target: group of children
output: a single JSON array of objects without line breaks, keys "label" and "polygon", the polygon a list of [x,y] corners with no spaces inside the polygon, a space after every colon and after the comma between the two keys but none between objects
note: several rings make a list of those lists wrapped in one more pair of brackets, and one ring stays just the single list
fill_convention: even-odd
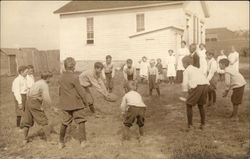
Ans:
[{"label": "group of children", "polygon": [[[238,119],[238,106],[241,104],[246,82],[243,77],[230,61],[226,58],[222,58],[218,61],[220,72],[218,72],[218,65],[214,57],[214,52],[210,51],[204,51],[204,44],[200,45],[201,50],[205,55],[207,66],[201,66],[200,62],[204,63],[204,56],[200,56],[196,50],[196,44],[191,44],[188,50],[186,47],[186,43],[182,41],[182,47],[178,55],[174,56],[172,50],[169,50],[169,57],[168,65],[170,81],[173,83],[176,72],[172,70],[176,68],[174,61],[177,61],[177,80],[182,83],[182,88],[186,98],[180,98],[186,102],[188,129],[193,128],[192,117],[192,107],[198,105],[201,118],[201,124],[200,128],[204,130],[205,124],[205,111],[204,106],[207,102],[207,95],[209,100],[209,104],[213,104],[216,100],[216,85],[218,80],[217,74],[225,74],[226,89],[222,97],[227,97],[229,90],[233,91],[231,98],[233,105],[233,111],[232,115],[233,119]],[[94,69],[83,72],[79,76],[74,73],[76,62],[72,57],[65,58],[64,63],[65,70],[61,75],[59,79],[59,90],[60,108],[62,112],[59,140],[59,148],[65,147],[65,142],[64,140],[67,128],[71,124],[73,120],[78,124],[79,134],[79,141],[82,147],[86,147],[86,133],[85,126],[86,120],[84,114],[85,108],[88,107],[94,114],[96,111],[94,105],[94,100],[89,87],[93,87],[104,96],[105,99],[112,102],[116,100],[111,94],[113,87],[113,79],[115,76],[115,69],[112,61],[112,57],[108,55],[105,63],[97,62],[94,65]],[[51,140],[50,135],[48,119],[44,111],[44,104],[51,105],[48,84],[52,76],[50,72],[41,73],[41,79],[35,82],[33,74],[34,68],[31,65],[27,66],[20,66],[18,70],[19,74],[13,82],[12,89],[15,99],[16,105],[17,127],[23,128],[24,138],[24,144],[29,142],[28,132],[35,122],[39,125],[41,125],[47,140]],[[137,91],[138,86],[136,69],[133,65],[132,59],[127,59],[126,63],[123,68],[124,86],[125,94],[122,99],[121,108],[124,119],[123,124],[124,124],[123,139],[129,139],[129,129],[136,119],[139,128],[139,133],[141,136],[144,134],[143,130],[145,119],[146,105],[143,101],[142,97]],[[160,59],[157,59],[157,65],[154,59],[149,61],[150,65],[146,64],[147,59],[143,56],[142,60],[140,73],[141,81],[148,80],[149,92],[151,96],[154,88],[160,96],[159,84],[162,79],[163,68]],[[206,68],[206,74],[203,69]]]}]

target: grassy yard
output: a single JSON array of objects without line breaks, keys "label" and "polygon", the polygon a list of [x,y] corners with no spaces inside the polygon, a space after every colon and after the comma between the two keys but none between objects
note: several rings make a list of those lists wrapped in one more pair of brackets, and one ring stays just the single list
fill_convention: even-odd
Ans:
[{"label": "grassy yard", "polygon": [[[39,136],[35,134],[40,128],[36,125],[32,128],[30,134],[34,136],[33,141],[25,146],[22,145],[22,134],[15,129],[15,115],[13,97],[10,91],[13,77],[3,77],[1,81],[0,131],[0,158],[8,159],[9,158],[27,159],[52,158],[67,159],[72,158],[76,159],[80,158],[85,159],[247,159],[247,154],[249,151],[249,81],[245,89],[244,101],[239,110],[240,120],[238,123],[233,122],[228,119],[232,108],[230,101],[230,96],[222,99],[223,83],[219,83],[217,93],[218,100],[215,107],[206,107],[206,119],[207,125],[204,131],[198,129],[200,119],[197,107],[194,108],[194,123],[197,128],[194,131],[186,132],[186,109],[185,104],[178,99],[181,93],[181,85],[175,85],[161,84],[162,97],[155,96],[151,97],[148,96],[148,88],[146,84],[139,85],[139,91],[148,107],[147,109],[145,127],[145,136],[140,143],[138,139],[138,130],[135,124],[131,129],[131,140],[127,142],[121,142],[121,135],[122,121],[120,117],[120,107],[121,98],[117,102],[111,103],[103,100],[102,96],[93,90],[95,97],[95,103],[97,110],[101,113],[101,118],[96,118],[86,109],[86,117],[88,121],[86,125],[87,137],[89,143],[88,147],[81,149],[75,137],[77,132],[75,123],[71,126],[66,137],[67,141],[65,149],[61,150],[57,150],[57,145],[48,144]],[[50,108],[45,108],[46,114],[58,133],[60,124],[60,115],[53,112]],[[58,86],[57,82],[58,76],[56,75],[50,85],[50,90],[54,105],[58,107]],[[114,92],[117,96],[122,97],[124,93],[122,86],[122,73],[118,71],[115,78],[115,87]],[[249,75],[249,64],[247,60],[243,63],[241,71],[247,79]],[[52,136],[54,141],[58,141],[59,135],[55,133]]]}]

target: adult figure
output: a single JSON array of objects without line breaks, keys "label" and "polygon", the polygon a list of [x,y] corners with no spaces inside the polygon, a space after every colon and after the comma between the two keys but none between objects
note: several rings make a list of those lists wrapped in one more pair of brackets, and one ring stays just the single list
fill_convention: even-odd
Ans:
[{"label": "adult figure", "polygon": [[206,55],[206,51],[205,44],[201,43],[199,46],[199,50],[198,53],[200,60],[199,59],[200,65],[200,69],[205,76],[207,73],[207,66],[208,68],[207,64]]},{"label": "adult figure", "polygon": [[177,52],[176,56],[177,64],[177,69],[176,82],[178,83],[182,83],[183,79],[183,71],[186,69],[183,66],[182,60],[183,58],[184,57],[190,54],[188,48],[186,46],[186,42],[184,41],[181,42],[181,47]]}]

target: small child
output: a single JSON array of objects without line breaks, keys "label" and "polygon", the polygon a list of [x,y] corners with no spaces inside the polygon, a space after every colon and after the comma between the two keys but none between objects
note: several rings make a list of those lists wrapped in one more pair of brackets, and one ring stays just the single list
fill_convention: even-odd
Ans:
[{"label": "small child", "polygon": [[39,125],[41,125],[46,137],[46,141],[51,141],[50,134],[50,127],[48,123],[48,119],[44,111],[44,110],[43,106],[46,104],[51,105],[51,97],[50,99],[48,84],[52,75],[51,73],[42,73],[41,76],[41,80],[35,82],[28,92],[28,96],[22,123],[24,135],[24,144],[25,144],[29,142],[28,134],[30,127],[34,126],[34,121]]},{"label": "small child", "polygon": [[28,72],[28,68],[25,66],[20,66],[18,69],[18,71],[19,75],[15,78],[12,84],[12,90],[14,97],[15,102],[16,118],[16,125],[19,130],[22,116],[25,109],[25,106],[28,89],[27,85],[27,81],[26,77]]},{"label": "small child", "polygon": [[159,76],[159,81],[162,82],[164,80],[163,69],[162,61],[159,57],[157,60],[156,68],[157,67],[159,75],[158,78]]},{"label": "small child", "polygon": [[222,59],[227,59],[227,57],[224,52],[224,50],[222,50],[221,49],[220,54],[217,58],[217,71],[219,76],[219,80],[222,81],[226,80],[225,79],[225,71],[220,69],[219,65],[219,61]]},{"label": "small child", "polygon": [[143,82],[148,80],[148,67],[149,65],[146,57],[144,56],[143,56],[141,61],[140,62],[140,76],[142,84]]},{"label": "small child", "polygon": [[218,80],[217,67],[217,63],[215,59],[214,58],[214,53],[210,51],[207,51],[206,54],[208,62],[207,63],[207,78],[210,84],[209,86],[208,93],[208,105],[206,106],[213,106],[216,102],[216,87]]},{"label": "small child", "polygon": [[33,76],[34,72],[34,68],[33,65],[28,65],[27,68],[28,68],[27,81],[27,86],[29,90],[35,82],[34,75]]},{"label": "small child", "polygon": [[233,92],[231,97],[231,101],[233,105],[233,111],[231,117],[233,121],[238,121],[238,107],[242,102],[242,100],[244,92],[244,88],[246,84],[246,82],[244,78],[238,70],[232,65],[230,65],[230,63],[228,59],[223,59],[219,61],[219,65],[220,69],[225,70],[225,79],[226,89],[224,93],[223,92],[223,97],[226,97],[231,89]]},{"label": "small child", "polygon": [[124,96],[122,100],[121,107],[123,117],[124,115],[124,119],[123,123],[125,127],[124,130],[123,134],[123,138],[124,140],[128,140],[129,138],[129,129],[133,124],[136,118],[137,120],[137,124],[139,127],[139,132],[140,136],[143,136],[144,134],[143,128],[145,119],[144,120],[146,110],[146,106],[143,101],[141,96],[138,92],[134,91],[136,90],[136,82],[134,81],[128,81],[128,86],[129,92],[127,92]]},{"label": "small child", "polygon": [[176,76],[176,58],[174,54],[173,50],[169,49],[171,50],[168,50],[169,56],[166,63],[167,64],[166,69],[167,67],[167,76],[169,80],[169,81],[170,84],[174,84],[174,80]]},{"label": "small child", "polygon": [[123,69],[123,75],[125,80],[124,84],[124,88],[126,93],[128,92],[128,88],[126,86],[128,81],[136,81],[136,69],[137,68],[133,67],[133,63],[132,59],[127,59],[126,64]]},{"label": "small child", "polygon": [[188,56],[185,56],[182,60],[184,68],[185,68],[183,79],[182,88],[183,88],[183,92],[188,92],[187,100],[186,101],[187,113],[188,125],[188,129],[193,128],[192,117],[192,107],[198,104],[199,112],[200,110],[201,122],[200,129],[204,129],[205,123],[205,115],[204,104],[206,104],[208,86],[209,82],[205,76],[201,71],[199,68],[193,66],[193,61],[192,57]]},{"label": "small child", "polygon": [[152,59],[150,61],[150,66],[148,68],[148,74],[149,90],[149,95],[152,96],[152,93],[153,89],[156,89],[158,96],[160,96],[160,91],[158,82],[159,78],[159,75],[158,70],[155,65],[155,61],[156,60]]},{"label": "small child", "polygon": [[115,75],[115,70],[112,62],[112,58],[111,55],[107,55],[106,58],[106,62],[103,63],[104,68],[103,69],[103,76],[106,81],[106,83],[105,81],[106,87],[109,93],[111,93],[113,88],[113,79]]},{"label": "small child", "polygon": [[66,146],[65,145],[64,140],[66,132],[67,127],[71,124],[73,120],[79,125],[78,130],[79,128],[79,141],[81,145],[81,147],[85,147],[86,145],[86,141],[85,122],[87,121],[84,114],[85,114],[84,110],[87,105],[88,107],[88,103],[86,99],[84,91],[80,84],[78,76],[74,74],[75,67],[76,63],[74,59],[75,58],[69,57],[64,60],[64,66],[66,71],[62,74],[59,80],[59,96],[60,104],[62,112],[62,122],[60,130],[60,135],[59,148],[61,149]]}]

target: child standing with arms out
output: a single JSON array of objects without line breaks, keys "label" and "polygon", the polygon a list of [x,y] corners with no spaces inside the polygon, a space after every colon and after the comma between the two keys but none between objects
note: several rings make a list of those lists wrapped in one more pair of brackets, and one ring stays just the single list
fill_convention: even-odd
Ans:
[{"label": "child standing with arms out", "polygon": [[136,79],[136,69],[137,68],[133,67],[133,63],[132,59],[127,59],[126,64],[123,69],[123,75],[125,80],[124,84],[124,88],[126,93],[128,92],[128,89],[126,85],[127,85],[127,82],[131,81],[135,81]]},{"label": "child standing with arms out", "polygon": [[158,78],[159,76],[159,80],[161,83],[164,79],[163,71],[163,67],[162,62],[160,58],[159,59],[158,57],[156,66],[158,70],[158,75],[159,73]]},{"label": "child standing with arms out", "polygon": [[231,101],[233,105],[233,111],[231,117],[233,121],[238,121],[238,107],[242,102],[242,100],[244,92],[244,88],[246,84],[246,82],[244,78],[236,68],[232,65],[230,65],[230,63],[228,59],[221,59],[219,63],[220,69],[225,70],[225,79],[226,89],[224,93],[223,92],[223,97],[226,97],[231,89],[233,92],[231,97]]},{"label": "child standing with arms out", "polygon": [[38,81],[33,84],[28,93],[27,104],[25,108],[25,110],[22,122],[23,129],[24,135],[24,142],[25,144],[29,142],[28,135],[29,129],[34,125],[34,121],[39,125],[41,125],[46,137],[46,141],[51,141],[50,134],[50,128],[48,123],[48,119],[45,113],[43,108],[45,104],[51,105],[51,98],[50,98],[48,85],[49,81],[53,74],[49,73],[42,73],[41,76],[41,80]]},{"label": "child standing with arms out", "polygon": [[28,65],[27,68],[28,68],[27,81],[27,86],[29,90],[35,82],[34,75],[33,76],[34,72],[34,68],[33,65]]},{"label": "child standing with arms out", "polygon": [[174,84],[174,80],[176,75],[176,60],[173,50],[169,49],[171,50],[168,50],[169,56],[166,63],[167,64],[166,69],[167,67],[167,76],[169,80],[170,85],[171,84]]},{"label": "child standing with arms out", "polygon": [[106,87],[109,93],[111,93],[113,88],[113,79],[115,75],[115,71],[112,61],[112,57],[109,55],[107,55],[106,58],[106,62],[103,63],[104,68],[103,69],[103,76],[106,82],[105,81]]},{"label": "child standing with arms out", "polygon": [[122,99],[121,108],[124,119],[123,123],[125,127],[123,133],[123,138],[124,140],[128,140],[129,138],[129,129],[133,124],[136,118],[137,121],[137,125],[139,126],[139,132],[140,136],[143,136],[144,134],[143,128],[145,119],[144,120],[146,110],[146,106],[143,101],[141,95],[137,92],[136,91],[136,82],[134,81],[128,81],[127,85],[129,92],[126,93]]},{"label": "child standing with arms out", "polygon": [[27,97],[28,88],[27,85],[27,81],[26,77],[28,72],[28,68],[25,66],[20,66],[18,69],[18,71],[19,75],[15,78],[12,84],[12,90],[14,97],[15,102],[16,118],[16,124],[17,128],[20,128],[21,119],[24,111],[25,109],[25,105]]},{"label": "child standing with arms out", "polygon": [[59,147],[60,149],[64,147],[65,145],[64,140],[66,132],[67,127],[71,124],[73,120],[79,125],[79,141],[81,145],[81,147],[85,147],[86,143],[86,141],[85,122],[88,120],[85,119],[84,110],[88,103],[87,103],[83,89],[80,84],[78,76],[74,74],[75,67],[76,63],[74,59],[71,57],[69,57],[64,60],[64,66],[66,71],[62,74],[59,80],[59,94],[60,104],[62,112],[62,122],[60,130]]},{"label": "child standing with arms out", "polygon": [[209,86],[208,93],[208,106],[213,106],[216,102],[216,87],[218,80],[218,75],[216,71],[217,71],[217,63],[215,59],[214,58],[214,53],[210,51],[207,51],[206,54],[208,62],[207,69],[208,67],[207,74],[207,78],[210,84]]},{"label": "child standing with arms out", "polygon": [[206,77],[200,70],[199,68],[193,66],[193,61],[192,57],[188,56],[185,56],[182,61],[183,61],[183,65],[185,69],[184,73],[182,86],[183,90],[183,92],[188,92],[186,103],[187,113],[188,125],[188,129],[193,128],[192,117],[193,117],[192,108],[193,106],[198,105],[199,110],[201,118],[201,122],[200,129],[204,129],[205,123],[205,114],[204,105],[206,104],[207,96],[207,91],[209,82]]},{"label": "child standing with arms out", "polygon": [[148,68],[148,73],[149,89],[149,95],[152,96],[152,93],[153,89],[156,89],[158,96],[160,96],[160,91],[159,86],[158,82],[159,84],[159,75],[158,70],[155,65],[155,60],[151,59],[150,62],[150,66]]},{"label": "child standing with arms out", "polygon": [[144,56],[143,56],[141,61],[140,62],[140,76],[142,84],[143,82],[148,80],[148,69],[149,65],[146,57]]}]

